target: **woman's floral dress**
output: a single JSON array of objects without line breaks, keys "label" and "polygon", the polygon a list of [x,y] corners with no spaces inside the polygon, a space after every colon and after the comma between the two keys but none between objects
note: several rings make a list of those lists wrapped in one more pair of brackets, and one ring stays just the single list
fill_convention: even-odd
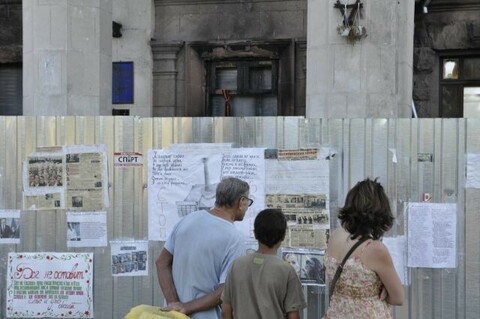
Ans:
[{"label": "woman's floral dress", "polygon": [[[358,256],[348,258],[345,264],[341,275],[337,282],[330,304],[324,319],[391,319],[390,307],[385,301],[381,301],[379,297],[382,287],[382,282],[376,273],[365,267]],[[327,276],[330,283],[332,279],[340,262],[327,254],[325,256]]]}]

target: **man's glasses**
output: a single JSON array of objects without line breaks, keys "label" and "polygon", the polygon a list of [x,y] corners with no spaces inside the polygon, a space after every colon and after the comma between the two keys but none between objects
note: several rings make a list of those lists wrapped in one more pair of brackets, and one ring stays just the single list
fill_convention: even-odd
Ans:
[{"label": "man's glasses", "polygon": [[253,200],[245,196],[242,197],[248,200],[248,207],[253,206],[251,205],[255,202]]}]

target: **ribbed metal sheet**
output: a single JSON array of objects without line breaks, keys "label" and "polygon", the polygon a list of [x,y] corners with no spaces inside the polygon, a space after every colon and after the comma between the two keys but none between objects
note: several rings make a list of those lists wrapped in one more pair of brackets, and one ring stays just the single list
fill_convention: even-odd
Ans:
[{"label": "ribbed metal sheet", "polygon": [[[385,186],[397,219],[389,235],[405,235],[403,206],[408,202],[419,202],[423,193],[433,193],[433,202],[458,203],[457,247],[458,267],[454,269],[410,269],[405,305],[395,309],[395,319],[478,318],[480,310],[480,191],[476,189],[465,190],[465,153],[480,153],[480,119],[307,119],[300,117],[189,118],[83,117],[0,117],[0,208],[5,209],[22,209],[22,193],[21,176],[22,162],[36,147],[81,144],[105,144],[108,152],[110,206],[107,210],[108,240],[147,240],[147,150],[153,148],[164,148],[176,143],[233,143],[235,147],[293,148],[326,147],[335,155],[330,161],[330,207],[332,215],[332,227],[336,227],[336,210],[342,205],[346,193],[357,181],[366,177],[378,178]],[[21,211],[22,232],[20,245],[0,244],[0,287],[6,286],[6,257],[9,252],[65,251],[95,252],[94,312],[97,319],[118,319],[123,317],[131,307],[142,303],[162,305],[163,299],[156,277],[154,262],[160,251],[163,243],[149,242],[149,277],[111,277],[110,248],[66,248],[66,216],[63,210],[53,211]],[[144,168],[118,169],[113,168],[113,155],[115,151],[144,153]],[[312,287],[304,290],[310,305],[302,318],[320,318],[324,311],[325,295]],[[5,318],[6,291],[0,288],[0,318]],[[434,162],[418,162],[418,153],[432,153]]]}]

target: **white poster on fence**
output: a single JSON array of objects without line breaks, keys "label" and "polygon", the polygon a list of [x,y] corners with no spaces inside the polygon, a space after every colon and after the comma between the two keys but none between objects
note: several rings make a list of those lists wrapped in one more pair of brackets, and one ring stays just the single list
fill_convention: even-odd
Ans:
[{"label": "white poster on fence", "polygon": [[24,318],[93,318],[93,253],[53,253],[44,252],[40,253],[8,253],[6,313],[7,317]]},{"label": "white poster on fence", "polygon": [[466,173],[466,188],[476,188],[476,189],[480,188],[480,154],[467,154]]},{"label": "white poster on fence", "polygon": [[406,251],[406,236],[398,236],[396,237],[383,237],[382,241],[389,251],[392,258],[393,263],[402,284],[405,285],[409,284],[407,281],[408,276],[407,275],[407,268],[405,267]]},{"label": "white poster on fence", "polygon": [[106,212],[66,212],[67,220],[67,247],[103,247],[107,246],[107,221]]},{"label": "white poster on fence", "polygon": [[216,188],[222,177],[233,176],[244,180],[250,184],[250,198],[254,199],[254,204],[250,207],[243,221],[234,223],[244,234],[246,238],[252,238],[253,221],[258,211],[264,208],[264,189],[265,171],[264,148],[213,149],[208,147],[203,150],[189,150],[180,148],[175,150],[148,150],[148,200],[149,222],[149,239],[165,241],[176,223],[185,216],[194,211],[203,209],[208,210],[214,206]]},{"label": "white poster on fence", "polygon": [[407,267],[413,267],[438,268],[456,268],[456,213],[456,204],[432,203],[408,203],[407,218],[408,216],[407,227],[408,231],[407,242]]}]

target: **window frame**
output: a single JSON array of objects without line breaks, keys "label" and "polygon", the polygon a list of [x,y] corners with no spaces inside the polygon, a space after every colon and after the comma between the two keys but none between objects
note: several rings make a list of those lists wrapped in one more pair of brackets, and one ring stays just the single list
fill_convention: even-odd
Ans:
[{"label": "window frame", "polygon": [[[439,89],[438,93],[439,97],[439,116],[444,119],[445,115],[444,108],[443,92],[445,87],[452,88],[456,86],[459,90],[456,95],[456,105],[460,108],[458,114],[462,116],[456,116],[460,118],[464,116],[464,104],[463,100],[464,96],[463,91],[465,87],[480,87],[480,77],[477,79],[464,79],[464,60],[470,58],[480,58],[480,50],[470,50],[466,51],[460,50],[451,50],[453,51],[443,52],[439,54]],[[458,72],[458,79],[444,79],[443,76],[444,65],[445,61],[452,59],[458,60],[459,71]]]},{"label": "window frame", "polygon": [[[278,58],[259,57],[255,58],[236,57],[231,59],[225,59],[205,60],[207,73],[206,76],[207,80],[206,99],[206,112],[207,116],[213,116],[212,99],[213,96],[222,96],[222,89],[216,88],[217,78],[217,68],[237,68],[237,86],[236,90],[228,90],[229,95],[233,97],[238,96],[247,96],[259,98],[268,97],[277,97],[277,114],[279,111],[278,92],[279,70],[279,62]],[[271,89],[255,89],[249,87],[251,69],[263,67],[267,65],[271,67]],[[262,115],[256,114],[258,116]]]}]

